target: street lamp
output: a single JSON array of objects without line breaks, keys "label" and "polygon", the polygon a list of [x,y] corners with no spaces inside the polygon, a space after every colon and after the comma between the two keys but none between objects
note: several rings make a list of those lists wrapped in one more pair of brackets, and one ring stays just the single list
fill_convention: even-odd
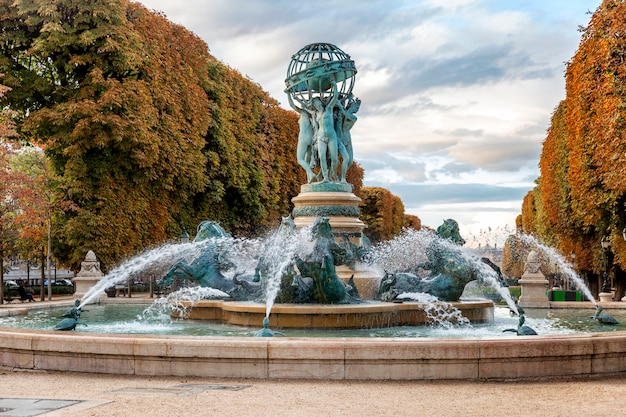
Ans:
[{"label": "street lamp", "polygon": [[601,246],[603,250],[604,258],[604,265],[603,282],[601,290],[602,293],[611,293],[611,286],[608,279],[608,251],[611,246],[611,242],[607,236],[603,236],[601,240]]}]

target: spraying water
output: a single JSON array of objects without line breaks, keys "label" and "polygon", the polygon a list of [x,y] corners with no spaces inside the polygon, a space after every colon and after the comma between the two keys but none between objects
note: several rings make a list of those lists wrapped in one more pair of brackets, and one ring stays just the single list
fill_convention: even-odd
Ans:
[{"label": "spraying water", "polygon": [[204,242],[197,243],[173,244],[167,244],[145,252],[130,259],[122,263],[113,269],[85,293],[81,301],[80,307],[85,306],[101,295],[106,289],[117,284],[124,283],[135,274],[148,270],[157,272],[167,270],[174,262],[185,257],[189,257],[198,256],[201,246]]},{"label": "spraying water", "polygon": [[[224,260],[229,269],[224,275],[231,279],[240,275],[250,277],[256,274],[266,305],[266,318],[269,315],[286,276],[294,276],[298,271],[294,264],[297,256],[305,257],[313,251],[315,246],[311,226],[302,229],[282,228],[266,239],[235,239],[230,236],[215,238],[182,244],[168,244],[145,252],[120,264],[88,291],[81,301],[80,307],[89,303],[106,289],[119,283],[124,283],[135,275],[148,272],[157,276],[163,276],[173,264],[182,260],[190,264],[201,255],[202,251],[210,248],[218,252],[220,260]],[[516,306],[507,288],[503,288],[496,272],[471,254],[471,250],[465,250],[451,241],[431,232],[410,229],[390,241],[380,244],[371,251],[366,263],[377,275],[383,271],[412,271],[417,269],[416,265],[428,262],[427,248],[435,247],[455,253],[455,260],[476,271],[483,281],[496,289],[512,310],[516,312]],[[229,294],[212,288],[202,287],[192,287],[179,290],[156,301],[154,310],[163,310],[167,307],[181,317],[186,315],[185,309],[194,305],[196,301],[203,299],[227,299]],[[418,294],[403,294],[403,297],[421,302],[432,322],[444,327],[451,323],[465,324],[460,312],[454,310],[450,304],[439,302],[436,297],[422,293]],[[181,300],[189,301],[186,308]]]},{"label": "spraying water", "polygon": [[594,297],[582,278],[578,275],[569,262],[559,253],[554,249],[547,246],[538,241],[535,237],[526,234],[518,233],[517,237],[525,244],[536,249],[543,254],[543,257],[549,259],[554,262],[557,266],[565,275],[568,280],[576,285],[577,288],[581,290],[588,300],[590,300],[597,307],[597,303]]},{"label": "spraying water", "polygon": [[398,296],[398,299],[415,301],[419,303],[427,317],[429,322],[435,326],[446,329],[450,329],[455,326],[467,327],[471,327],[469,319],[463,316],[460,310],[449,303],[441,301],[432,295],[423,293],[403,293]]},{"label": "spraying water", "polygon": [[265,282],[266,317],[269,317],[272,308],[281,286],[282,278],[287,269],[292,266],[296,255],[304,253],[313,249],[313,242],[311,238],[311,226],[294,231],[278,231],[265,241],[261,264],[264,266],[259,271],[261,282]]},{"label": "spraying water", "polygon": [[417,231],[409,228],[392,240],[382,243],[374,248],[367,261],[371,267],[386,271],[412,271],[416,269],[416,265],[427,262],[428,258],[427,252],[433,248],[437,251],[453,253],[460,259],[454,261],[467,265],[471,269],[478,272],[479,279],[497,290],[500,295],[506,302],[510,309],[517,312],[517,307],[508,289],[502,286],[497,272],[486,264],[473,254],[471,249],[465,249],[448,239],[443,238],[432,232],[425,230]]},{"label": "spraying water", "polygon": [[[168,319],[172,316],[181,317],[186,317],[188,312],[198,301],[210,299],[228,299],[230,295],[217,289],[202,287],[185,287],[171,293],[154,301],[150,306],[148,306],[138,318],[141,320]],[[185,301],[188,303],[181,303]]]}]

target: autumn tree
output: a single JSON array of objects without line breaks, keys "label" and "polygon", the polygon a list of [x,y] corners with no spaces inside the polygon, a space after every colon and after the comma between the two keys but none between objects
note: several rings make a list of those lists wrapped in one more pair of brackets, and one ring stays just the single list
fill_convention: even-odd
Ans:
[{"label": "autumn tree", "polygon": [[[17,207],[15,193],[16,186],[20,180],[11,169],[10,160],[14,150],[15,144],[10,143],[10,139],[16,137],[17,135],[14,129],[13,115],[11,111],[3,108],[0,112],[0,305],[4,300],[4,261],[5,257],[11,250],[17,234],[15,224],[13,220],[15,216]],[[0,84],[0,98],[9,91],[9,88]]]},{"label": "autumn tree", "polygon": [[[12,167],[14,171],[22,174],[22,182],[17,186],[18,196],[19,212],[15,219],[19,232],[18,245],[22,259],[41,259],[41,266],[40,295],[44,300],[44,287],[45,277],[51,278],[53,234],[53,229],[60,214],[71,207],[60,197],[62,196],[58,189],[58,180],[54,175],[50,162],[45,156],[41,149],[29,146],[25,146],[12,158]],[[48,278],[47,291],[48,299],[52,300],[52,280]]]},{"label": "autumn tree", "polygon": [[406,214],[405,213],[404,218],[403,227],[418,230],[420,230],[422,225],[421,224],[421,220],[418,216]]},{"label": "autumn tree", "polygon": [[396,235],[400,233],[404,225],[404,207],[400,198],[394,195],[389,191],[383,188],[377,187],[363,187],[360,192],[362,201],[361,206],[361,220],[368,226],[364,233],[374,242],[391,239]]},{"label": "autumn tree", "polygon": [[[125,0],[78,2],[71,0],[0,0],[0,71],[6,72],[6,83],[13,89],[0,104],[19,113],[18,129],[26,141],[43,148],[63,193],[60,198],[75,208],[60,213],[52,247],[57,260],[77,268],[88,249],[96,250],[105,270],[126,256],[192,229],[203,219],[217,220],[230,232],[255,234],[275,224],[292,210],[291,197],[297,194],[305,178],[295,159],[298,123],[297,114],[281,108],[260,86],[210,56],[207,45],[191,32],[136,3]],[[355,164],[348,175],[357,192],[362,182],[362,170]]]},{"label": "autumn tree", "polygon": [[[614,256],[620,296],[624,288],[624,279],[622,270],[626,269],[626,243],[622,237],[622,231],[626,225],[626,184],[623,180],[626,170],[626,64],[626,3],[621,0],[604,0],[592,16],[588,26],[581,29],[582,37],[578,50],[566,67],[566,97],[554,112],[541,157],[541,176],[538,199],[544,208],[543,219],[535,217],[535,232],[541,237],[552,240],[562,252],[574,251],[577,267],[599,278],[603,267],[603,255],[600,243],[602,236],[607,235],[612,243],[611,251]],[[524,230],[532,207],[524,205],[522,212]]]},{"label": "autumn tree", "polygon": [[521,278],[524,272],[527,258],[529,251],[528,247],[519,239],[517,235],[511,235],[506,240],[503,248],[502,259],[502,273],[506,276],[518,279]]},{"label": "autumn tree", "polygon": [[0,234],[0,304],[4,298],[4,286],[3,277],[5,268],[4,263],[5,257],[9,254],[12,249],[17,236],[17,231],[14,220],[17,208],[17,200],[15,194],[16,183],[19,181],[15,176],[10,167],[10,157],[12,153],[11,145],[0,137]]},{"label": "autumn tree", "polygon": [[[2,65],[12,77],[15,95],[6,95],[12,107],[24,114],[22,129],[32,141],[42,145],[64,183],[68,199],[76,204],[77,210],[66,215],[62,237],[74,250],[64,255],[72,257],[68,261],[77,265],[91,247],[96,249],[104,262],[110,264],[148,244],[166,239],[176,212],[205,186],[204,136],[209,122],[209,101],[202,87],[207,82],[206,67],[209,57],[206,45],[187,30],[136,4],[125,1],[89,2],[60,1],[52,3],[36,0],[3,3],[3,27],[17,27],[15,31],[2,33]],[[27,91],[42,92],[26,99]]]},{"label": "autumn tree", "polygon": [[356,196],[361,197],[361,190],[363,186],[364,172],[363,168],[357,161],[353,161],[352,165],[348,169],[346,175],[346,181],[352,185],[352,191]]}]

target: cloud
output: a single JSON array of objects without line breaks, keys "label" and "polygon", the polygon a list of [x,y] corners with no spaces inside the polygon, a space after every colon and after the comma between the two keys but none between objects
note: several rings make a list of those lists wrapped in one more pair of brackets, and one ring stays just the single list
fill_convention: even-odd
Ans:
[{"label": "cloud", "polygon": [[441,205],[461,203],[481,203],[486,205],[493,202],[506,202],[514,200],[521,200],[529,191],[527,187],[514,187],[485,184],[434,184],[392,184],[387,186],[393,194],[407,196],[403,199],[404,205],[416,208],[426,205]]},{"label": "cloud", "polygon": [[259,84],[285,107],[284,80],[290,57],[305,45],[314,42],[331,42],[352,56],[358,68],[354,93],[363,100],[358,120],[352,132],[355,158],[365,169],[365,186],[383,186],[402,198],[408,210],[422,217],[461,210],[467,223],[488,220],[512,222],[524,196],[534,185],[533,181],[538,175],[538,160],[553,109],[564,96],[564,64],[574,53],[579,41],[578,26],[589,22],[588,10],[596,10],[599,0],[554,0],[547,2],[509,2],[486,0],[361,0],[298,2],[287,0],[187,0],[180,2],[165,0],[142,0],[149,8],[163,10],[170,19],[187,27],[207,42],[213,55]]}]

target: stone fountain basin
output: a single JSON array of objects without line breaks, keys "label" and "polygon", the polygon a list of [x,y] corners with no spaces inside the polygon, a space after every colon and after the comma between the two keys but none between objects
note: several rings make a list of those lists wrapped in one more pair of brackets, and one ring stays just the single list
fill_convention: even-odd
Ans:
[{"label": "stone fountain basin", "polygon": [[[270,327],[283,329],[288,328],[329,329],[374,328],[397,326],[413,326],[427,324],[428,320],[422,303],[412,302],[397,303],[370,302],[362,304],[330,305],[287,304],[276,304],[271,307]],[[179,302],[184,308],[182,313],[176,309],[172,316],[179,318],[217,321],[226,324],[254,327],[260,327],[266,314],[266,304],[215,300],[204,300],[193,303],[186,301]],[[450,303],[474,324],[494,322],[494,306],[492,301],[481,300]]]},{"label": "stone fountain basin", "polygon": [[105,334],[70,332],[37,331],[11,328],[0,328],[0,366],[23,369],[156,376],[191,376],[215,378],[374,380],[435,380],[439,379],[486,380],[586,377],[626,373],[626,332],[519,337],[500,339],[464,338],[460,339],[332,338],[282,338],[195,337]]}]

